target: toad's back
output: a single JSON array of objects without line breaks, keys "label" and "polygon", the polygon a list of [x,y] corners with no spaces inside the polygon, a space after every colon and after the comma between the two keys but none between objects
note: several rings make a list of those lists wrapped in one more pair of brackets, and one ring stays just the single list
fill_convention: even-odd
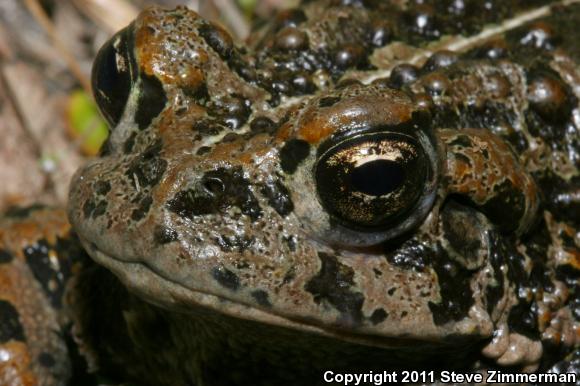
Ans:
[{"label": "toad's back", "polygon": [[[96,59],[93,76],[95,97],[112,130],[100,157],[78,172],[71,185],[69,220],[89,255],[105,269],[86,261],[58,212],[43,210],[20,211],[3,222],[0,244],[0,377],[7,385],[64,384],[71,373],[66,345],[48,332],[73,320],[80,349],[94,369],[120,379],[151,385],[322,384],[320,368],[346,371],[409,367],[481,368],[490,366],[580,372],[579,207],[580,52],[576,27],[580,19],[580,5],[575,2],[426,1],[308,1],[299,8],[283,12],[251,36],[248,47],[238,46],[224,29],[184,8],[168,11],[151,8],[104,46]],[[60,224],[53,233],[27,231],[35,220]],[[61,314],[63,288],[68,281],[68,314]],[[34,292],[30,302],[19,301],[24,290]],[[57,256],[65,239],[69,246],[61,259]],[[37,309],[43,323],[28,316]]]}]

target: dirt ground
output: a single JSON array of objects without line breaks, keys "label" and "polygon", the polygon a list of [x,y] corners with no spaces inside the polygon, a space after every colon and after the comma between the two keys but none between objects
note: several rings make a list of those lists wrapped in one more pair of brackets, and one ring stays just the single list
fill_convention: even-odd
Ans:
[{"label": "dirt ground", "polygon": [[97,149],[86,151],[85,136],[77,134],[71,115],[75,108],[74,96],[81,94],[90,102],[90,70],[93,59],[100,46],[114,33],[129,23],[145,7],[156,5],[170,8],[182,4],[194,9],[207,18],[221,23],[241,40],[248,35],[253,20],[269,17],[276,9],[293,5],[297,0],[193,0],[187,1],[165,0],[0,0],[0,213],[8,207],[16,205],[21,206],[38,202],[59,207],[66,203],[69,180],[79,165],[87,160]]}]

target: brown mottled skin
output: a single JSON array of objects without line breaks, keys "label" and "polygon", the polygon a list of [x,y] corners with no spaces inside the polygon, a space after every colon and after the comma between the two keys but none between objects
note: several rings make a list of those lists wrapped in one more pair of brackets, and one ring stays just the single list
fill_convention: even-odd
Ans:
[{"label": "brown mottled skin", "polygon": [[[572,2],[496,1],[319,1],[283,12],[252,35],[246,48],[236,43],[225,29],[182,7],[171,11],[151,8],[107,43],[96,58],[93,74],[95,97],[112,130],[100,157],[78,171],[71,184],[68,212],[74,235],[58,213],[43,209],[24,210],[0,223],[0,308],[0,383],[10,385],[63,385],[78,374],[78,350],[88,364],[88,370],[114,381],[148,385],[283,385],[322,384],[322,368],[339,372],[418,368],[476,370],[489,368],[580,373],[580,243],[579,108],[580,86],[578,35],[580,4]],[[34,228],[34,220],[61,221],[62,227],[25,233],[21,244],[9,238],[17,227]],[[36,272],[49,272],[60,258],[70,273],[58,277],[59,286],[46,285],[51,277]],[[39,354],[71,337],[61,352],[52,351],[51,361]],[[41,303],[57,287],[59,308]],[[59,324],[63,334],[49,338],[45,330]],[[29,245],[40,245],[42,252],[23,258]],[[58,241],[67,240],[67,254],[59,255]],[[78,240],[97,264],[84,258]],[[44,323],[29,315],[34,306]],[[25,301],[15,295],[30,291]]]}]

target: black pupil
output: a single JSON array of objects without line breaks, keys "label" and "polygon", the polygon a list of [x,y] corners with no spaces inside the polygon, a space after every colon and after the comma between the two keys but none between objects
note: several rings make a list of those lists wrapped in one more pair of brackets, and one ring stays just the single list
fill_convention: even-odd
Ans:
[{"label": "black pupil", "polygon": [[381,196],[393,192],[401,186],[405,177],[404,169],[396,162],[385,160],[375,160],[363,164],[355,168],[351,173],[351,184],[355,190],[371,196]]}]

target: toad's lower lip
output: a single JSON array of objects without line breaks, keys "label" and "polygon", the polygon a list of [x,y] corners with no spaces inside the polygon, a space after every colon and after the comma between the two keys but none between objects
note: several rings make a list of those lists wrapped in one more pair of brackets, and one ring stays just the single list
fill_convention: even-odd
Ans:
[{"label": "toad's lower lip", "polygon": [[128,290],[147,302],[168,310],[192,314],[201,308],[208,309],[227,316],[256,322],[297,331],[306,334],[310,333],[358,345],[388,349],[392,348],[451,347],[459,345],[471,345],[478,341],[477,336],[481,338],[485,337],[485,333],[462,337],[458,336],[443,340],[437,338],[421,337],[422,338],[400,336],[394,337],[383,335],[349,331],[345,328],[321,325],[316,319],[296,318],[291,318],[271,312],[216,294],[204,292],[189,288],[177,282],[167,279],[143,262],[127,262],[102,252],[96,245],[92,243],[91,255],[95,261],[109,270],[118,277]]}]

